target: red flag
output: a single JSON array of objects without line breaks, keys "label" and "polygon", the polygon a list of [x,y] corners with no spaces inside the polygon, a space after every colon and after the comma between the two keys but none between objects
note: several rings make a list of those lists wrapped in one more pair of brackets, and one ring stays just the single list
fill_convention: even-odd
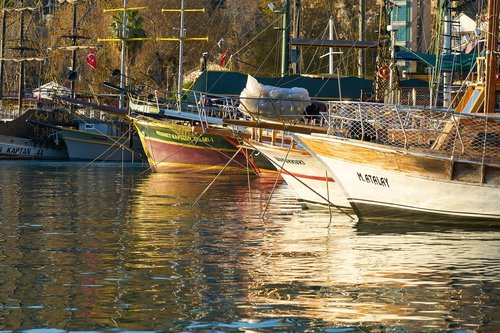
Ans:
[{"label": "red flag", "polygon": [[226,59],[229,54],[229,49],[228,49],[221,55],[220,60],[218,65],[221,67],[224,66],[225,59]]},{"label": "red flag", "polygon": [[96,69],[97,65],[96,58],[96,50],[94,49],[92,49],[88,55],[86,57],[86,62],[91,68]]}]

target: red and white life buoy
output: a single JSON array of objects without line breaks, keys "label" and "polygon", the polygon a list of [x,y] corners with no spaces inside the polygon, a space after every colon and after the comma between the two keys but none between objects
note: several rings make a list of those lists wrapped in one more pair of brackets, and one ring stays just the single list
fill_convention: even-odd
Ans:
[{"label": "red and white life buoy", "polygon": [[383,79],[385,80],[389,78],[390,76],[391,70],[389,66],[385,65],[384,65],[380,67],[378,71],[378,76]]},{"label": "red and white life buoy", "polygon": [[496,73],[496,80],[500,80],[500,73]]}]

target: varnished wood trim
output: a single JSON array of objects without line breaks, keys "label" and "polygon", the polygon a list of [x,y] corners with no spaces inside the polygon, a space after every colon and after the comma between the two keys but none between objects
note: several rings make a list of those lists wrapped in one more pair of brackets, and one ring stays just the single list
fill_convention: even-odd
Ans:
[{"label": "varnished wood trim", "polygon": [[377,149],[374,144],[366,143],[361,143],[355,144],[349,140],[335,139],[330,139],[326,140],[319,136],[314,138],[310,137],[300,136],[307,146],[318,155],[336,159],[344,160],[353,163],[377,167],[387,170],[408,173],[425,177],[440,179],[449,180],[451,173],[450,160],[443,158],[437,158],[420,155],[415,155],[390,149]]}]

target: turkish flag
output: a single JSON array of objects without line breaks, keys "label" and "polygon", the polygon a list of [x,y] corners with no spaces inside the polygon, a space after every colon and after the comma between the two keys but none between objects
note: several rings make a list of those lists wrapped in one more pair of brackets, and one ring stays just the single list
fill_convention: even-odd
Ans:
[{"label": "turkish flag", "polygon": [[91,68],[96,69],[97,65],[96,58],[96,50],[94,49],[92,49],[88,55],[86,57],[86,62]]},{"label": "turkish flag", "polygon": [[218,66],[223,67],[226,59],[230,52],[228,48],[221,56],[219,62]]}]

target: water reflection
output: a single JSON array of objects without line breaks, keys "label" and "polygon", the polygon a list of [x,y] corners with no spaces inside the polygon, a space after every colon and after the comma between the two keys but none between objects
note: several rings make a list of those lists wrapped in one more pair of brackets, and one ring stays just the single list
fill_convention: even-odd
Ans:
[{"label": "water reflection", "polygon": [[209,331],[332,331],[412,331],[441,330],[500,331],[500,320],[496,317],[500,304],[500,231],[460,229],[430,226],[382,225],[355,222],[345,215],[323,211],[302,211],[283,183],[272,178],[221,177],[206,191],[197,204],[192,205],[214,179],[210,176],[149,174],[142,168],[114,166],[97,166],[80,170],[81,165],[12,163],[0,169],[0,325],[0,330],[47,328],[66,330],[116,330]]},{"label": "water reflection", "polygon": [[328,223],[328,216],[310,212],[300,212],[283,227],[281,234],[270,237],[268,246],[259,250],[261,254],[254,263],[247,264],[258,269],[253,272],[255,281],[259,281],[257,291],[249,296],[254,306],[267,306],[274,304],[270,315],[277,317],[302,315],[327,322],[351,324],[399,326],[421,330],[433,328],[440,329],[466,328],[475,329],[489,327],[484,331],[499,331],[500,323],[494,318],[499,306],[498,295],[500,262],[499,257],[500,233],[496,231],[475,231],[455,229],[438,230],[432,226],[421,226],[413,232],[405,229],[404,225],[383,227],[373,224],[352,224],[341,217],[335,217],[333,226],[325,228]]}]

